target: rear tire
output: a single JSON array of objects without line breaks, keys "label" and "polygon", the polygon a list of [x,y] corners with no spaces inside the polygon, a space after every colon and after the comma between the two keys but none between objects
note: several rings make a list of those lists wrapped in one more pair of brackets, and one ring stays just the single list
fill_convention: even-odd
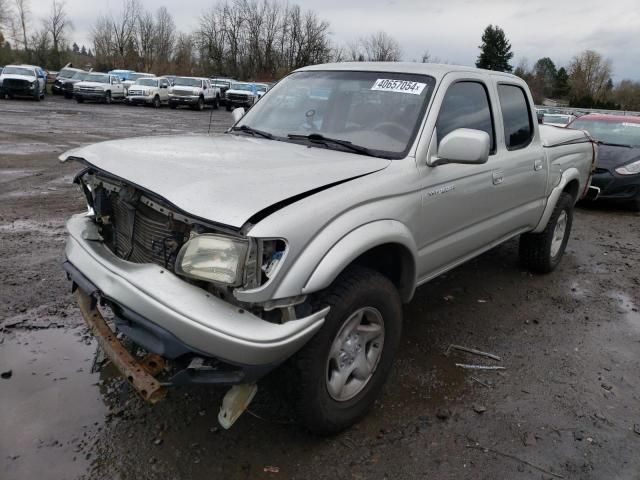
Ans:
[{"label": "rear tire", "polygon": [[171,109],[177,109],[177,105],[172,103],[169,103],[170,110]]},{"label": "rear tire", "polygon": [[80,103],[84,103],[84,99],[82,98],[76,98],[77,103],[82,104]]},{"label": "rear tire", "polygon": [[395,352],[400,341],[402,325],[402,309],[400,297],[395,287],[387,278],[376,272],[365,268],[355,266],[348,269],[313,303],[316,310],[329,306],[330,310],[321,329],[291,360],[295,380],[290,384],[294,390],[295,407],[299,422],[311,432],[323,435],[336,433],[352,425],[366,414],[380,393],[390,370]]},{"label": "rear tire", "polygon": [[560,262],[569,239],[573,217],[574,198],[564,191],[560,196],[545,229],[539,233],[527,233],[520,236],[519,249],[519,254],[522,265],[535,273],[548,273],[554,270]]}]

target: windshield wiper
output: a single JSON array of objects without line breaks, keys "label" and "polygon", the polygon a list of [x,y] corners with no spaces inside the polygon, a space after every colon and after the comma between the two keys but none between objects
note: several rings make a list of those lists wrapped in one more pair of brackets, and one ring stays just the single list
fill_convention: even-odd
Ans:
[{"label": "windshield wiper", "polygon": [[614,146],[630,148],[633,148],[633,146],[628,144],[622,144],[609,142],[598,140],[595,142],[600,145]]},{"label": "windshield wiper", "polygon": [[256,135],[269,139],[273,139],[273,134],[272,134],[268,132],[256,129],[253,128],[247,125],[242,125],[238,127],[232,127],[231,130],[234,131],[240,131],[245,132],[251,134],[255,136]]},{"label": "windshield wiper", "polygon": [[288,139],[298,140],[302,139],[310,141],[314,143],[320,143],[325,145],[330,144],[339,145],[360,154],[372,156],[375,156],[370,149],[363,146],[358,145],[346,140],[337,139],[323,136],[322,134],[314,133],[308,135],[300,134],[287,134]]}]

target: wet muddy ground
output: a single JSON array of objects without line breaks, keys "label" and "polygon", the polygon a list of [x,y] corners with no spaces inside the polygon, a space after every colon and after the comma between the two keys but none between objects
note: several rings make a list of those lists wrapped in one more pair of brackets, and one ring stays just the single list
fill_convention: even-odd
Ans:
[{"label": "wet muddy ground", "polygon": [[[141,402],[108,366],[95,372],[95,343],[87,334],[60,267],[65,239],[63,219],[85,208],[80,194],[70,182],[78,166],[60,164],[55,157],[67,148],[100,140],[151,134],[208,132],[211,112],[84,104],[49,97],[45,102],[0,101],[0,377],[0,478],[8,480],[99,478],[121,479],[394,478],[483,479],[639,479],[640,469],[640,215],[627,211],[578,208],[568,251],[556,273],[540,277],[523,271],[517,263],[517,241],[512,241],[422,287],[411,304],[405,306],[404,341],[384,394],[368,417],[351,430],[331,438],[312,437],[290,423],[285,401],[272,384],[263,385],[250,409],[229,432],[218,427],[216,416],[223,391],[204,388],[175,389],[165,401],[151,407]],[[501,363],[460,352],[445,353],[452,343],[499,354]],[[230,113],[214,110],[210,130],[221,133],[230,123]],[[456,362],[505,366],[501,371],[466,371],[455,366]]]}]

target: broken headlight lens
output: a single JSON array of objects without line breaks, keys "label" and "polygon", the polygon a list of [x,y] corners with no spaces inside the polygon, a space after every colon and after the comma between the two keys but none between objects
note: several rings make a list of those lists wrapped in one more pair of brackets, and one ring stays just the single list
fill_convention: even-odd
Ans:
[{"label": "broken headlight lens", "polygon": [[201,280],[235,286],[241,284],[243,279],[243,267],[245,263],[249,241],[222,235],[210,234],[201,234],[190,239],[180,250],[177,257],[175,270],[177,274]]}]

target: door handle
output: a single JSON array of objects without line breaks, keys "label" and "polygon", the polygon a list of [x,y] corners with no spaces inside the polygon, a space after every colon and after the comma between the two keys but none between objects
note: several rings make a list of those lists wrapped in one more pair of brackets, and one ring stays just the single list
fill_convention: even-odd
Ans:
[{"label": "door handle", "polygon": [[536,159],[534,162],[534,171],[538,171],[542,169],[543,167],[543,160],[539,159]]},{"label": "door handle", "polygon": [[498,185],[502,183],[503,183],[504,177],[503,171],[499,170],[501,171],[494,171],[492,175],[493,183],[494,185]]}]

